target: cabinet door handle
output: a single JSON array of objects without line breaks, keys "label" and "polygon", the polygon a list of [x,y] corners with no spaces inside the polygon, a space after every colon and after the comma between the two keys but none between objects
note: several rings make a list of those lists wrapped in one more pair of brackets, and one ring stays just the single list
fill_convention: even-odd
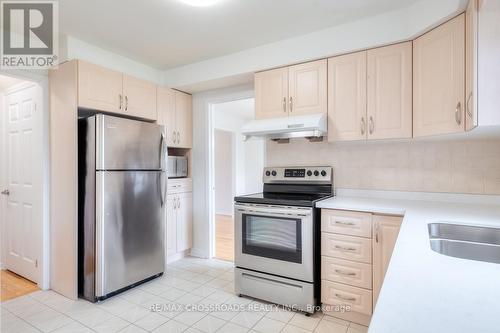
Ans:
[{"label": "cabinet door handle", "polygon": [[125,111],[129,110],[128,109],[128,96],[125,96]]},{"label": "cabinet door handle", "polygon": [[455,110],[455,119],[458,125],[461,125],[461,102],[458,102],[458,103]]},{"label": "cabinet door handle", "polygon": [[293,98],[291,95],[289,98],[290,110],[291,113],[293,110]]},{"label": "cabinet door handle", "polygon": [[356,224],[352,222],[337,221],[339,220],[335,221],[335,224],[350,226],[352,226]]},{"label": "cabinet door handle", "polygon": [[375,239],[376,243],[379,243],[379,224],[377,221],[375,224]]},{"label": "cabinet door handle", "polygon": [[122,94],[119,94],[119,108],[121,111],[123,103],[123,98]]},{"label": "cabinet door handle", "polygon": [[357,248],[350,247],[346,247],[338,245],[335,245],[335,248],[339,250],[346,251],[355,251],[356,249]]},{"label": "cabinet door handle", "polygon": [[180,134],[177,130],[177,142],[179,145],[180,141]]},{"label": "cabinet door handle", "polygon": [[363,116],[361,119],[361,127],[360,125],[361,131],[361,135],[364,135],[366,130],[366,124],[365,119]]},{"label": "cabinet door handle", "polygon": [[374,130],[374,121],[372,116],[370,116],[369,121],[369,134],[373,134]]},{"label": "cabinet door handle", "polygon": [[286,97],[283,97],[283,110],[286,114]]},{"label": "cabinet door handle", "polygon": [[177,208],[179,209],[181,205],[180,203],[180,199],[178,196],[177,201]]},{"label": "cabinet door handle", "polygon": [[467,100],[466,105],[466,109],[467,113],[470,118],[473,118],[473,115],[470,107],[470,103],[472,96],[472,94],[474,93],[470,92],[468,97]]},{"label": "cabinet door handle", "polygon": [[341,275],[350,276],[356,276],[356,273],[351,272],[347,272],[337,269],[335,269],[335,272]]},{"label": "cabinet door handle", "polygon": [[351,297],[346,297],[340,294],[336,293],[335,292],[335,297],[336,297],[343,300],[348,301],[355,301],[356,299],[357,298]]},{"label": "cabinet door handle", "polygon": [[176,142],[176,131],[173,131],[172,140],[175,145]]}]

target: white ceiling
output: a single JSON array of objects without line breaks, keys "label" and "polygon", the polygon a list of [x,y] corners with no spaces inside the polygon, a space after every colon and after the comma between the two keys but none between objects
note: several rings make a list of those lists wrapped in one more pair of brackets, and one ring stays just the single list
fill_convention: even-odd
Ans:
[{"label": "white ceiling", "polygon": [[213,7],[191,7],[177,0],[59,0],[60,18],[60,32],[149,65],[162,70],[196,62],[296,36],[408,6],[419,0],[223,0]]},{"label": "white ceiling", "polygon": [[255,118],[254,98],[248,98],[250,99],[245,99],[215,104],[213,109],[217,112],[221,114],[232,115],[247,120],[251,120]]}]

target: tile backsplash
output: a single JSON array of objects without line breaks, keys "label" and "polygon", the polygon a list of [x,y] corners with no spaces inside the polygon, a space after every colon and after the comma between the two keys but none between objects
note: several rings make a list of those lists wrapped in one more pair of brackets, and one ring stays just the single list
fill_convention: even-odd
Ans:
[{"label": "tile backsplash", "polygon": [[388,190],[488,194],[500,194],[500,139],[482,140],[382,142],[356,143],[328,143],[324,142],[312,143],[304,139],[296,139],[287,144],[280,144],[269,141],[267,145],[267,162],[268,166],[307,165],[330,165],[334,167],[335,187],[340,188]]}]

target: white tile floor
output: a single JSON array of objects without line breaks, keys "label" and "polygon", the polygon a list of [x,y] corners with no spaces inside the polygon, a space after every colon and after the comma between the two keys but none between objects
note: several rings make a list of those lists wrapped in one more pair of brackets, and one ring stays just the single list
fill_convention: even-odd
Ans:
[{"label": "white tile floor", "polygon": [[[164,276],[97,304],[93,304],[83,300],[73,301],[51,291],[41,291],[1,303],[0,331],[5,333],[38,332],[77,333],[94,332],[111,333],[116,332],[135,333],[140,332],[233,333],[248,332],[272,333],[276,332],[297,333],[317,332],[322,333],[366,333],[366,327],[317,313],[308,318],[303,314],[277,308],[269,309],[261,306],[268,303],[242,297],[238,297],[234,294],[233,271],[232,263],[214,260],[207,260],[189,257],[178,261],[169,266]],[[224,311],[224,307],[239,307],[246,307],[240,312]],[[205,307],[196,311],[185,311],[185,306],[193,305]],[[163,311],[151,311],[151,307],[161,303]]]}]

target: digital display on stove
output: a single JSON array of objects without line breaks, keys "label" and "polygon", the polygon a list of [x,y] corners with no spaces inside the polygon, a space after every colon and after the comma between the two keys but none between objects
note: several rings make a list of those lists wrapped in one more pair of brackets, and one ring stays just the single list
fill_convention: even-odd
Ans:
[{"label": "digital display on stove", "polygon": [[284,173],[284,177],[289,178],[304,178],[305,176],[305,169],[285,169]]}]

